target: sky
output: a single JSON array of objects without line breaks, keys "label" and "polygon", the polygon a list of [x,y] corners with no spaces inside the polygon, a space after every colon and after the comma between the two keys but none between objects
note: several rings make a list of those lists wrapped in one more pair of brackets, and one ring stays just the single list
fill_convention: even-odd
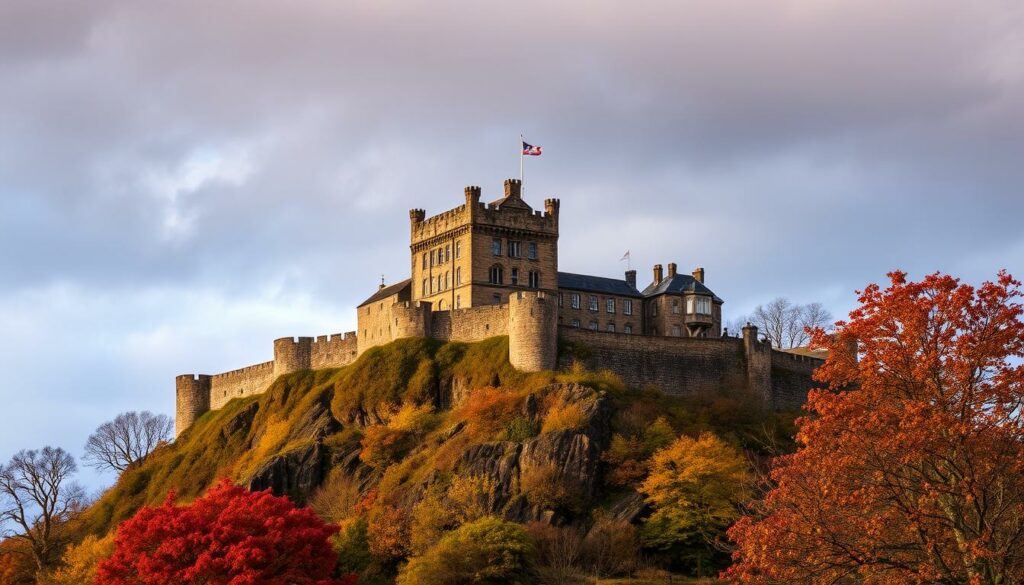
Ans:
[{"label": "sky", "polygon": [[[498,199],[504,179],[519,175],[519,134],[545,152],[525,162],[525,199],[538,208],[546,197],[561,198],[560,270],[607,276],[622,275],[626,249],[644,287],[654,264],[676,262],[685,273],[702,265],[729,321],[778,296],[826,305],[838,318],[854,307],[857,290],[899,268],[917,276],[940,270],[978,284],[1003,268],[1024,277],[1024,4],[1014,1],[790,0],[492,2],[435,0],[90,2],[0,1],[0,334],[0,463],[20,449],[59,445],[78,457],[94,427],[127,409],[173,414],[175,374],[219,372],[271,359],[273,338],[355,330],[355,306],[384,278],[390,283],[408,277],[408,209],[426,208],[428,216],[459,205],[465,185],[481,185],[484,199]],[[93,490],[114,481],[114,476],[83,470],[78,478]]]}]

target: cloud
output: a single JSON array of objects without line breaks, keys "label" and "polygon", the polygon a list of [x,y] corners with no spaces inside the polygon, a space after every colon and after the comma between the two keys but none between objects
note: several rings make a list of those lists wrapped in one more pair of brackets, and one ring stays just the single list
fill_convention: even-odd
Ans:
[{"label": "cloud", "polygon": [[5,316],[7,382],[0,399],[32,400],[0,441],[0,456],[48,439],[39,421],[60,416],[61,442],[80,444],[94,425],[128,407],[170,409],[173,373],[214,371],[265,359],[272,336],[334,332],[351,328],[352,310],[379,282],[408,276],[407,209],[424,206],[431,215],[459,204],[463,184],[482,185],[485,199],[498,197],[502,179],[518,174],[518,134],[546,147],[544,156],[526,161],[526,198],[562,198],[561,268],[613,276],[625,268],[617,259],[629,248],[643,282],[654,262],[706,267],[710,286],[726,300],[726,319],[781,294],[800,302],[821,300],[838,316],[853,305],[852,291],[900,266],[918,274],[942,269],[979,281],[1003,267],[1022,273],[1024,240],[1016,220],[1024,213],[1024,166],[1024,6],[1010,1],[935,4],[924,0],[785,2],[524,1],[503,5],[464,1],[135,2],[106,0],[76,4],[18,1],[0,4],[0,315]]}]

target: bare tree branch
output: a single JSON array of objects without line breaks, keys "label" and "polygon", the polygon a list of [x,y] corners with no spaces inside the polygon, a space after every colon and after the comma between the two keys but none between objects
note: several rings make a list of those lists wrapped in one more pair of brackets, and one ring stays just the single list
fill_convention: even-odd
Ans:
[{"label": "bare tree branch", "polygon": [[130,466],[144,459],[162,442],[169,441],[173,427],[173,421],[166,415],[155,415],[149,411],[137,412],[120,413],[113,421],[105,422],[89,437],[85,446],[85,459],[90,466],[100,470],[109,469],[121,473]]}]

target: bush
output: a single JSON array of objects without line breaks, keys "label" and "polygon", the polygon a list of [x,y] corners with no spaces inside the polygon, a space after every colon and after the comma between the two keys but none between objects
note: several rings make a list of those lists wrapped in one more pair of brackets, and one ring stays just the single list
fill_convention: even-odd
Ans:
[{"label": "bush", "polygon": [[527,532],[530,537],[535,549],[538,569],[544,582],[564,583],[580,573],[580,564],[582,560],[583,544],[583,534],[578,528],[570,527],[557,527],[541,522],[531,522],[526,527]]},{"label": "bush", "polygon": [[531,504],[547,509],[562,509],[574,512],[581,512],[584,506],[584,497],[579,481],[574,478],[564,476],[556,466],[546,465],[528,467],[522,471],[520,480],[521,490]]},{"label": "bush", "polygon": [[459,412],[459,418],[467,422],[469,434],[477,440],[489,440],[502,431],[518,416],[523,397],[521,393],[495,388],[478,388],[472,392]]},{"label": "bush", "polygon": [[333,523],[339,523],[350,518],[353,514],[355,506],[360,502],[362,496],[360,479],[347,473],[345,469],[338,467],[331,472],[327,479],[312,495],[309,502],[311,508],[322,518]]},{"label": "bush", "polygon": [[94,583],[99,563],[112,555],[114,551],[114,535],[112,534],[100,539],[94,535],[89,535],[76,545],[68,546],[62,558],[63,566],[44,582],[48,585],[80,585],[86,583]]},{"label": "bush", "polygon": [[491,517],[486,517],[461,527],[446,535],[432,548],[422,555],[412,558],[398,576],[397,585],[460,585],[464,584],[513,585],[532,583],[534,550],[524,528],[520,525]]},{"label": "bush", "polygon": [[367,535],[370,553],[376,558],[384,561],[405,558],[410,552],[410,520],[407,513],[400,509],[386,505],[375,505],[368,513]]},{"label": "bush", "polygon": [[378,425],[366,428],[361,442],[362,450],[359,455],[360,459],[372,467],[383,468],[397,461],[409,451],[414,445],[415,436],[408,432]]},{"label": "bush", "polygon": [[637,528],[626,522],[616,520],[605,514],[599,514],[583,541],[583,557],[587,566],[599,576],[625,575],[634,570],[637,565],[640,544]]},{"label": "bush", "polygon": [[567,430],[571,430],[576,431],[581,430],[585,427],[587,420],[581,407],[578,404],[570,403],[568,404],[553,406],[548,412],[545,418],[541,432],[546,433]]},{"label": "bush", "polygon": [[539,432],[539,425],[528,418],[524,416],[516,416],[506,427],[504,434],[504,440],[515,442],[524,442],[536,436]]}]

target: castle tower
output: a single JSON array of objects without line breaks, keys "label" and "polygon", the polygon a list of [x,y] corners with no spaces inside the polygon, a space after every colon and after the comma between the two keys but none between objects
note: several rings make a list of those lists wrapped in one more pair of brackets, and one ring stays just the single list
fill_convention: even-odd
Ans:
[{"label": "castle tower", "polygon": [[746,360],[748,387],[750,391],[764,399],[765,404],[772,404],[771,355],[772,350],[770,340],[758,341],[758,328],[748,323],[742,329],[743,347]]},{"label": "castle tower", "polygon": [[464,191],[465,204],[428,218],[422,209],[410,210],[411,301],[428,301],[435,312],[506,303],[511,294],[524,290],[541,290],[554,294],[557,290],[557,251],[559,200],[551,199],[544,200],[544,211],[534,210],[522,197],[522,182],[516,178],[504,181],[502,197],[489,203],[481,202],[481,187],[467,186]]},{"label": "castle tower", "polygon": [[311,369],[311,354],[313,338],[309,337],[301,337],[297,338],[287,337],[274,340],[273,379],[282,375],[305,369]]},{"label": "castle tower", "polygon": [[191,426],[201,415],[210,410],[211,388],[211,377],[207,375],[197,375],[188,374],[177,376],[175,380],[176,386],[176,400],[175,437],[179,436],[183,431]]},{"label": "castle tower", "polygon": [[509,361],[518,370],[529,372],[555,369],[557,365],[557,303],[554,296],[541,291],[521,291],[511,294],[509,300]]}]

